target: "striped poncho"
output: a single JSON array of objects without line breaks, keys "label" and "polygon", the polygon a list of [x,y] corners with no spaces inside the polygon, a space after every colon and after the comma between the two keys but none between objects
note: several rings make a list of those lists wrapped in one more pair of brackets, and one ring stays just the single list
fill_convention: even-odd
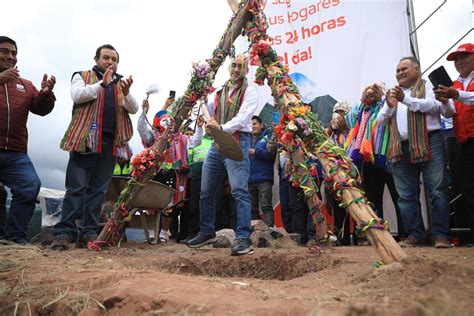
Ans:
[{"label": "striped poncho", "polygon": [[[104,109],[105,94],[103,89],[101,89],[96,99],[90,101],[82,104],[76,104],[74,109],[72,118],[68,128],[60,144],[61,148],[66,151],[74,151],[82,153],[90,152],[93,153],[102,153],[102,124]],[[114,138],[114,148],[113,152],[114,156],[125,156],[128,152],[128,142],[131,138],[133,134],[133,126],[127,110],[123,107],[124,101],[124,96],[122,92],[120,80],[114,84],[114,95],[116,115],[116,120]],[[80,74],[86,85],[96,84],[99,80],[96,73],[92,70],[88,70],[80,73]]]}]

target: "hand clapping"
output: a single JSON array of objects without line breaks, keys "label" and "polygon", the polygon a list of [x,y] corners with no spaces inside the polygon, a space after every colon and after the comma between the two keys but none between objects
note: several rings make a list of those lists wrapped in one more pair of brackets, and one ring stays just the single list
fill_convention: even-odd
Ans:
[{"label": "hand clapping", "polygon": [[125,97],[126,96],[129,94],[131,85],[133,84],[133,79],[131,75],[130,75],[128,79],[125,79],[121,81],[122,91]]},{"label": "hand clapping", "polygon": [[55,76],[51,76],[48,80],[48,75],[44,73],[43,78],[41,84],[41,88],[42,88],[41,92],[44,93],[51,93],[55,85],[56,81],[56,80]]},{"label": "hand clapping", "polygon": [[15,81],[19,79],[20,77],[18,69],[14,68],[9,68],[2,72],[0,72],[0,84],[2,84],[6,83],[10,81]]}]

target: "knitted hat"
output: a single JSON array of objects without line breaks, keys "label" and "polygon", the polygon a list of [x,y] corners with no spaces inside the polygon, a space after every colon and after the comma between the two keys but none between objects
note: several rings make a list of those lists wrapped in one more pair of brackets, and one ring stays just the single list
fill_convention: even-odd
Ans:
[{"label": "knitted hat", "polygon": [[155,114],[153,122],[153,127],[157,129],[160,129],[160,131],[164,131],[165,130],[167,126],[163,126],[162,123],[163,119],[169,117],[169,112],[166,110],[160,110]]},{"label": "knitted hat", "polygon": [[334,114],[337,111],[342,110],[346,114],[350,111],[352,107],[351,106],[348,102],[344,100],[345,101],[340,101],[335,104],[333,110]]}]

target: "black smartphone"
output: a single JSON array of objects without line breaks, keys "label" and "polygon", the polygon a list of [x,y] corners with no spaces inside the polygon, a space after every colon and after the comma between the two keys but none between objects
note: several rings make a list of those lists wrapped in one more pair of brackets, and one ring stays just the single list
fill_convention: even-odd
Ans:
[{"label": "black smartphone", "polygon": [[175,98],[176,92],[177,91],[171,90],[170,90],[169,94],[169,98]]},{"label": "black smartphone", "polygon": [[428,77],[432,84],[435,89],[439,86],[437,85],[442,85],[448,87],[452,87],[453,83],[446,70],[445,70],[444,66],[440,66],[440,67],[431,72],[428,76]]}]

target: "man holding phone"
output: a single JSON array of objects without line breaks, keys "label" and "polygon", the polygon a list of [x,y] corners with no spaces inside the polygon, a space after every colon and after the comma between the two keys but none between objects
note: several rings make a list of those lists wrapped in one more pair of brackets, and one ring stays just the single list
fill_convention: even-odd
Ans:
[{"label": "man holding phone", "polygon": [[45,116],[51,112],[55,103],[55,97],[52,91],[56,81],[54,76],[49,77],[45,74],[42,79],[40,92],[35,88],[31,82],[21,77],[19,71],[16,67],[17,61],[17,46],[15,41],[5,36],[0,36],[0,182],[10,188],[13,197],[3,239],[20,244],[27,243],[26,236],[28,224],[33,214],[36,200],[41,184],[40,180],[27,153],[28,135],[26,123],[30,112],[38,115]]},{"label": "man holding phone", "polygon": [[461,183],[462,191],[467,211],[471,218],[470,226],[471,228],[471,244],[474,244],[474,186],[472,183],[472,177],[474,174],[474,43],[467,43],[461,45],[447,56],[447,61],[454,61],[455,68],[459,72],[460,76],[454,83],[452,87],[439,86],[434,92],[438,100],[445,103],[450,99],[454,100],[456,112],[453,118],[455,135],[461,146],[461,174],[462,178]]}]

